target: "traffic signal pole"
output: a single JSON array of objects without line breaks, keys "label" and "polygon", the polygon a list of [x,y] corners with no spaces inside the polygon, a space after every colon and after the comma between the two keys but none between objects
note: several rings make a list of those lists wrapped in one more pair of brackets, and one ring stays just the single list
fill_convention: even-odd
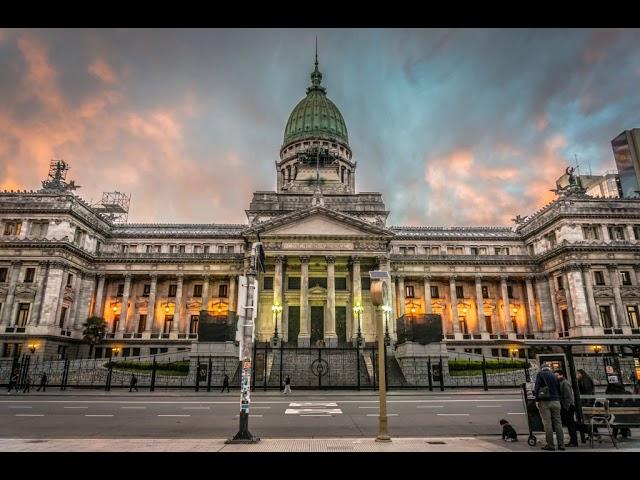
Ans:
[{"label": "traffic signal pole", "polygon": [[246,298],[244,308],[240,312],[242,323],[242,340],[240,346],[240,360],[242,364],[239,430],[233,438],[226,441],[227,444],[240,443],[257,443],[260,439],[249,432],[250,393],[254,338],[255,315],[257,306],[257,287],[256,278],[258,271],[264,271],[264,255],[261,242],[255,242],[252,246],[250,263],[245,276],[240,277],[240,281],[245,283]]}]

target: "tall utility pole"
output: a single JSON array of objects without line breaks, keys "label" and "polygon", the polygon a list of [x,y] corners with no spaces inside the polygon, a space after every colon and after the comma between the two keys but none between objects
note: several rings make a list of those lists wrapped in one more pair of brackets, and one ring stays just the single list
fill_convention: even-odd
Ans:
[{"label": "tall utility pole", "polygon": [[240,410],[239,421],[239,432],[232,438],[224,443],[257,443],[260,439],[249,432],[250,385],[252,366],[254,333],[257,303],[257,287],[256,276],[259,271],[264,271],[264,250],[261,242],[253,242],[249,266],[245,275],[240,277],[240,292],[245,294],[244,308],[240,310],[243,332],[240,348],[240,359],[242,365]]}]

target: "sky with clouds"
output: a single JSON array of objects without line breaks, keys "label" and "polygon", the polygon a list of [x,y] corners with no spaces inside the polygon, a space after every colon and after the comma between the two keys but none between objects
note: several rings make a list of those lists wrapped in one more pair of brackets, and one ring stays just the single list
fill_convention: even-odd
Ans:
[{"label": "sky with clouds", "polygon": [[129,222],[193,223],[246,223],[245,212],[254,190],[275,190],[275,166],[289,113],[305,93],[313,63],[314,41],[318,34],[320,65],[328,95],[342,111],[357,165],[357,190],[380,191],[391,213],[388,225],[508,225],[515,214],[528,215],[553,199],[554,181],[577,155],[583,173],[615,169],[609,141],[623,130],[640,126],[640,63],[640,30],[543,29],[535,30],[505,29],[354,30],[342,29],[54,30],[0,30],[0,189],[38,189],[47,172],[50,158],[62,158],[72,165],[68,177],[83,187],[76,192],[87,201],[100,199],[102,191],[118,190],[132,194]]}]

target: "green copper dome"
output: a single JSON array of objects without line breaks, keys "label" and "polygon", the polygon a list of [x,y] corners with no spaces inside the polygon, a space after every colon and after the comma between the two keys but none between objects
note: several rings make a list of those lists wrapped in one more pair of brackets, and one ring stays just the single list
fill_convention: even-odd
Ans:
[{"label": "green copper dome", "polygon": [[289,117],[285,129],[283,146],[301,140],[318,138],[338,141],[348,146],[348,138],[347,129],[342,115],[334,103],[327,98],[325,88],[321,85],[322,75],[318,69],[318,63],[316,57],[315,69],[311,74],[312,85],[307,88],[307,96],[296,105]]}]

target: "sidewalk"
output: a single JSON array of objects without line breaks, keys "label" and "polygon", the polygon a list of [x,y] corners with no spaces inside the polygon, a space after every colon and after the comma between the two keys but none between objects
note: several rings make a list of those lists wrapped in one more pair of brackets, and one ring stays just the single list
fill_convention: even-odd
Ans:
[{"label": "sidewalk", "polygon": [[[255,444],[225,444],[225,439],[89,439],[0,439],[0,451],[7,452],[202,452],[225,453],[248,452],[413,452],[529,452],[549,455],[551,452],[542,451],[540,446],[530,448],[524,440],[513,443],[504,442],[498,437],[434,437],[430,438],[395,438],[389,443],[377,443],[373,438],[279,439],[263,439]],[[592,449],[586,444],[578,448],[567,448],[567,452],[640,452],[640,441],[628,441],[620,444],[618,450],[609,444],[600,445]],[[559,454],[566,452],[553,452]]]},{"label": "sidewalk", "polygon": [[[0,398],[49,396],[118,397],[122,396],[131,397],[202,397],[229,398],[234,399],[239,396],[239,390],[222,393],[217,388],[207,393],[206,388],[196,392],[192,389],[157,389],[153,392],[141,388],[139,392],[129,392],[127,388],[113,388],[110,392],[103,389],[80,389],[69,388],[63,391],[55,387],[43,392],[18,393],[12,392],[8,394],[0,390]],[[439,391],[419,390],[395,390],[387,392],[387,397],[420,396],[446,397],[464,395],[521,395],[520,389],[474,390],[454,390]],[[342,397],[351,396],[374,397],[378,398],[378,391],[334,390],[295,390],[286,397]],[[252,397],[283,397],[282,393],[277,390],[257,390],[250,393]]]}]

